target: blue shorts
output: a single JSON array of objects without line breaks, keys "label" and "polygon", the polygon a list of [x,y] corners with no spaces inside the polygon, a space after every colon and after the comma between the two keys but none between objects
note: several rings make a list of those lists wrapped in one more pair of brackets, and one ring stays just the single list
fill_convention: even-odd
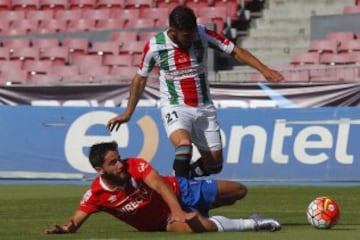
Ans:
[{"label": "blue shorts", "polygon": [[179,200],[183,210],[188,212],[196,210],[205,216],[208,216],[209,211],[215,202],[218,188],[217,187],[217,183],[215,180],[201,179],[203,180],[190,179],[179,177],[177,178],[179,185],[180,193]]}]

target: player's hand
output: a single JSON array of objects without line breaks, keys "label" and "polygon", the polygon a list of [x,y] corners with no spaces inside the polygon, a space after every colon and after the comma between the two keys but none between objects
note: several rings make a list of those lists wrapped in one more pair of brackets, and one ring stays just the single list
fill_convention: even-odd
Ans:
[{"label": "player's hand", "polygon": [[264,72],[263,73],[264,77],[268,80],[267,81],[276,83],[279,82],[283,81],[284,79],[283,75],[277,71],[272,69],[269,69]]},{"label": "player's hand", "polygon": [[119,115],[111,119],[107,122],[107,128],[109,131],[113,131],[115,128],[115,131],[118,131],[119,127],[120,129],[121,124],[125,123],[129,121],[129,117],[123,114],[121,115]]},{"label": "player's hand", "polygon": [[55,225],[50,228],[49,228],[45,230],[45,234],[59,234],[70,233],[69,228],[64,226],[61,226],[57,224],[55,224]]}]

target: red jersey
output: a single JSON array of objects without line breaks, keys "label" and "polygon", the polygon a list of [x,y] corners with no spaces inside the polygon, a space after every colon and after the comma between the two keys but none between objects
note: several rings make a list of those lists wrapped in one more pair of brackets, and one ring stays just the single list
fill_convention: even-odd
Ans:
[{"label": "red jersey", "polygon": [[[114,189],[109,189],[103,182],[99,176],[94,179],[89,190],[84,194],[78,209],[89,214],[94,213],[99,211],[103,211],[108,213],[123,221],[141,231],[154,231],[165,230],[167,224],[170,218],[170,211],[167,205],[159,194],[150,188],[144,183],[144,179],[151,171],[153,169],[149,163],[142,159],[130,158],[123,161],[127,169],[132,178],[124,188],[118,187]],[[163,178],[170,186],[178,197],[179,191],[178,183],[175,177],[164,177]]]}]

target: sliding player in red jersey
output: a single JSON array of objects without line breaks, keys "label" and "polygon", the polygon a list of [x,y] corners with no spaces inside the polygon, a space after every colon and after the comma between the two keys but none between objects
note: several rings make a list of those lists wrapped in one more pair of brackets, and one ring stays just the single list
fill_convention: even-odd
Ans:
[{"label": "sliding player in red jersey", "polygon": [[[207,48],[213,48],[229,55],[261,72],[268,81],[277,82],[283,80],[283,76],[278,72],[269,68],[246,50],[238,47],[225,37],[196,23],[196,17],[193,11],[185,6],[178,6],[169,14],[169,28],[150,39],[144,48],[143,59],[137,72],[132,81],[130,88],[130,94],[127,108],[123,113],[109,120],[107,126],[110,131],[119,129],[120,125],[129,121],[144,90],[147,78],[155,65],[160,68],[160,97],[162,120],[168,136],[175,149],[175,158],[173,164],[175,175],[190,178],[218,173],[222,170],[223,161],[222,144],[219,126],[217,120],[216,111],[211,99],[208,82],[206,77],[207,57]],[[202,156],[190,166],[192,155],[192,143],[197,147]]]},{"label": "sliding player in red jersey", "polygon": [[193,180],[181,177],[172,177],[160,176],[146,160],[134,158],[121,159],[116,142],[94,144],[90,150],[89,160],[99,175],[94,179],[90,188],[84,195],[76,211],[70,219],[63,225],[55,225],[44,232],[48,234],[75,233],[88,218],[92,214],[102,211],[110,214],[140,231],[203,232],[259,230],[277,231],[281,229],[280,223],[273,219],[254,216],[248,219],[230,219],[223,216],[216,216],[208,217],[209,209],[232,204],[246,195],[247,191],[246,187],[239,183],[228,181],[202,180]]}]

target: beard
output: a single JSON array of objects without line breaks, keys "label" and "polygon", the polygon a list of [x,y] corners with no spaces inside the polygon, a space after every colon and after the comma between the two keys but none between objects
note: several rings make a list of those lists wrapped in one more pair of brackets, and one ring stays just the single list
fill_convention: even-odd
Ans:
[{"label": "beard", "polygon": [[116,175],[115,174],[103,173],[102,177],[106,179],[109,182],[113,184],[119,186],[123,186],[127,184],[131,178],[130,174],[126,172],[121,172],[120,174]]}]

